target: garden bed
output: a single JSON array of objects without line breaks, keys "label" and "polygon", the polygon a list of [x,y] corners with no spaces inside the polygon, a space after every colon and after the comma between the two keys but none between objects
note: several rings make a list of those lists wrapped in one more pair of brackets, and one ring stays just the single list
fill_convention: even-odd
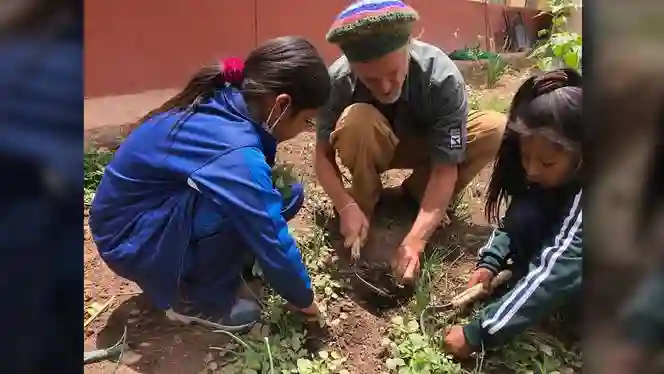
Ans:
[{"label": "garden bed", "polygon": [[[424,260],[421,278],[408,302],[386,307],[371,301],[342,272],[347,266],[338,247],[330,201],[315,180],[312,161],[315,133],[307,132],[280,147],[277,158],[280,163],[292,164],[306,185],[307,197],[304,209],[291,223],[291,228],[299,242],[311,274],[318,298],[325,311],[324,326],[310,324],[306,334],[304,321],[282,310],[280,299],[268,294],[264,299],[266,306],[266,321],[246,336],[233,337],[196,327],[176,326],[166,321],[162,313],[153,310],[142,297],[136,285],[114,275],[98,257],[85,221],[85,281],[84,300],[87,305],[102,304],[115,295],[110,307],[90,324],[85,334],[86,350],[112,345],[127,325],[129,346],[116,373],[187,373],[243,373],[238,367],[253,368],[246,373],[269,373],[270,365],[303,373],[342,373],[367,374],[395,372],[405,365],[429,366],[434,373],[493,372],[562,372],[575,366],[580,359],[569,348],[546,334],[529,332],[507,347],[497,352],[486,352],[482,360],[459,363],[444,355],[438,345],[440,336],[430,339],[422,335],[416,321],[419,313],[429,303],[447,299],[464,288],[473,265],[477,249],[486,239],[488,232],[482,213],[482,197],[488,174],[487,169],[468,187],[465,199],[458,203],[452,225],[436,234],[430,250]],[[381,204],[373,230],[375,248],[394,249],[417,211],[410,204]],[[473,93],[473,105],[486,109],[506,110],[512,94],[522,78],[518,76],[504,76],[497,88]],[[115,362],[104,362],[84,367],[87,374],[110,373],[115,369]],[[398,185],[408,172],[394,171],[385,174],[384,181],[388,186]],[[403,373],[420,373],[425,371],[407,371]]]}]

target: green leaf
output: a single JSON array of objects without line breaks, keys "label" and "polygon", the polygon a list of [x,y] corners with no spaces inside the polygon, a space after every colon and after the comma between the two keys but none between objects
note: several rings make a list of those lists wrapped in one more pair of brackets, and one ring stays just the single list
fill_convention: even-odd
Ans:
[{"label": "green leaf", "polygon": [[418,331],[419,327],[419,325],[417,321],[416,320],[412,320],[408,322],[407,326],[407,330],[410,332],[414,332]]},{"label": "green leaf", "polygon": [[559,4],[551,6],[550,12],[554,14],[555,15],[557,15],[571,9],[575,8],[574,4]]},{"label": "green leaf", "polygon": [[563,56],[563,59],[566,65],[570,67],[578,70],[580,66],[580,57],[579,53],[575,53],[574,51],[570,51]]},{"label": "green leaf", "polygon": [[553,356],[553,349],[551,346],[544,344],[540,344],[539,346],[539,350],[543,352],[545,355],[549,356]]},{"label": "green leaf", "polygon": [[554,55],[555,56],[559,57],[562,56],[563,49],[563,45],[559,44],[556,44],[552,46],[552,51]]},{"label": "green leaf", "polygon": [[395,325],[399,326],[403,326],[404,324],[404,322],[403,317],[399,316],[396,316],[392,318],[391,322]]},{"label": "green leaf", "polygon": [[422,335],[418,334],[412,334],[408,337],[411,342],[413,346],[413,348],[417,350],[422,348],[426,346],[428,342],[427,341]]},{"label": "green leaf", "polygon": [[398,367],[405,366],[405,362],[403,359],[399,358],[391,358],[387,360],[386,361],[386,367],[390,370],[396,370]]},{"label": "green leaf", "polygon": [[539,68],[543,71],[550,71],[552,67],[553,63],[553,58],[551,57],[545,57],[541,59],[540,59],[537,64]]},{"label": "green leaf", "polygon": [[413,374],[413,373],[410,368],[406,367],[400,367],[398,371],[398,374]]},{"label": "green leaf", "polygon": [[296,360],[298,361],[296,363],[298,371],[301,374],[306,374],[311,372],[312,368],[312,363],[310,360],[301,358]]},{"label": "green leaf", "polygon": [[558,16],[560,17],[555,17],[552,21],[553,26],[559,28],[563,26],[567,23],[567,18],[564,16]]},{"label": "green leaf", "polygon": [[547,44],[543,44],[539,46],[531,51],[530,56],[536,57],[543,56],[549,48],[549,45]]}]

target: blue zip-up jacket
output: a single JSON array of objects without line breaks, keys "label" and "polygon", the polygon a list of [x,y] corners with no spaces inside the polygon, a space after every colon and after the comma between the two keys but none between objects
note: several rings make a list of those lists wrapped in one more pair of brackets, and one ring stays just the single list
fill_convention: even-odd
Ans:
[{"label": "blue zip-up jacket", "polygon": [[212,99],[199,105],[195,112],[175,126],[184,117],[180,113],[157,115],[139,126],[123,143],[107,167],[92,204],[90,214],[90,227],[101,256],[114,272],[137,283],[159,308],[168,308],[174,300],[182,281],[189,277],[195,278],[192,300],[223,308],[231,307],[247,256],[253,254],[267,281],[280,295],[295,306],[305,308],[313,302],[310,280],[299,251],[281,214],[282,197],[272,184],[271,171],[276,151],[276,140],[263,127],[250,119],[246,105],[238,90],[227,87],[218,91]]}]

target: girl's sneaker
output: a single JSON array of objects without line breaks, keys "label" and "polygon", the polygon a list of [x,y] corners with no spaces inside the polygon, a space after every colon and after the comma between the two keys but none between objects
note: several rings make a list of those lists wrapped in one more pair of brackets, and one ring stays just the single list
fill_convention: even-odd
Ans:
[{"label": "girl's sneaker", "polygon": [[184,301],[177,304],[166,311],[166,315],[170,320],[180,322],[186,324],[198,324],[213,329],[239,333],[247,332],[251,329],[253,325],[261,319],[261,308],[255,301],[244,299],[238,299],[229,313],[223,314],[215,314],[205,313],[199,310],[192,303]]}]

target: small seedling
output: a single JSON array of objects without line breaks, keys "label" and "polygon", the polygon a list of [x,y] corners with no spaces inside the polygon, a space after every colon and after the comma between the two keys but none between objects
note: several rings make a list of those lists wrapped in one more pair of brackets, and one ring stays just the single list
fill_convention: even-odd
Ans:
[{"label": "small seedling", "polygon": [[497,84],[502,76],[509,70],[509,66],[505,60],[499,56],[491,57],[487,60],[487,88],[494,88]]}]

